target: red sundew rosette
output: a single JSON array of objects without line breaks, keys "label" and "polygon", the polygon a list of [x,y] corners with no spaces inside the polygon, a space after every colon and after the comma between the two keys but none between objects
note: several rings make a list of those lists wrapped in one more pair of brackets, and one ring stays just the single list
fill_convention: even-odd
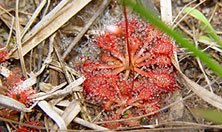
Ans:
[{"label": "red sundew rosette", "polygon": [[[14,99],[22,103],[28,107],[33,103],[30,97],[32,95],[36,93],[37,92],[33,89],[34,88],[28,85],[30,85],[28,81],[23,81],[23,80],[19,74],[15,72],[12,72],[7,69],[3,67],[1,67],[1,73],[5,78],[5,85],[3,85],[7,88],[5,94],[5,95]],[[17,120],[17,115],[19,112],[15,110],[13,110],[9,108],[3,108],[5,109],[1,109],[0,114],[1,116],[6,118],[13,119]]]},{"label": "red sundew rosette", "polygon": [[[114,26],[115,31],[109,31],[96,37],[95,42],[102,50],[100,60],[96,61],[90,60],[82,66],[83,73],[86,77],[86,81],[83,83],[85,96],[94,102],[99,102],[103,105],[103,109],[110,112],[115,110],[123,112],[123,113],[119,112],[118,115],[110,115],[110,118],[106,116],[106,120],[113,119],[112,116],[116,119],[123,119],[123,118],[124,109],[131,106],[135,108],[129,113],[135,113],[127,115],[127,118],[134,117],[143,114],[147,114],[157,110],[160,108],[159,103],[160,102],[159,97],[163,94],[169,93],[175,91],[177,87],[174,70],[172,64],[170,57],[173,55],[173,44],[170,38],[154,27],[142,21],[136,19],[128,20],[128,32],[126,36],[126,26],[125,21],[118,23]],[[112,126],[124,125],[124,123],[115,123]],[[129,45],[126,44],[126,37],[128,36]],[[132,123],[129,122],[129,127]]]}]

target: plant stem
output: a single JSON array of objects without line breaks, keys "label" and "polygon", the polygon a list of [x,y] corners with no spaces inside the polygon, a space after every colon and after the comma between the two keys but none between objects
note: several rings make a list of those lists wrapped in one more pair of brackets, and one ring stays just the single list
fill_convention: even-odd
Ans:
[{"label": "plant stem", "polygon": [[123,7],[123,11],[125,22],[125,30],[126,34],[125,32],[126,47],[126,62],[127,60],[126,65],[127,67],[131,65],[131,61],[129,56],[130,50],[129,52],[129,47],[128,32],[128,22],[126,8],[125,3],[124,1]]}]

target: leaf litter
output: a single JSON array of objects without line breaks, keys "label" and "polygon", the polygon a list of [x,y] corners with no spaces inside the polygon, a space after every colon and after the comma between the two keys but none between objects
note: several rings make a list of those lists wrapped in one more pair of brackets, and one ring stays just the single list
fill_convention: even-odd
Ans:
[{"label": "leaf litter", "polygon": [[[102,131],[109,130],[110,126],[104,125],[108,123],[116,127],[120,130],[144,129],[159,129],[166,130],[172,126],[179,128],[187,125],[189,130],[196,127],[199,129],[198,124],[206,123],[199,120],[192,120],[197,116],[187,110],[193,107],[211,107],[209,104],[221,110],[221,98],[218,93],[221,91],[221,80],[218,78],[204,66],[200,67],[199,63],[181,48],[176,48],[177,52],[176,57],[171,58],[172,64],[177,72],[176,79],[179,84],[179,96],[177,91],[174,98],[172,94],[165,94],[160,96],[161,104],[161,108],[149,111],[147,106],[147,112],[135,116],[131,113],[137,111],[141,104],[135,100],[134,105],[124,105],[117,101],[116,105],[111,109],[109,102],[104,106],[95,102],[101,99],[92,101],[85,99],[84,88],[88,78],[78,70],[89,60],[99,61],[100,54],[103,54],[104,60],[108,65],[103,64],[96,67],[109,68],[98,75],[104,72],[110,72],[110,66],[115,70],[115,64],[118,72],[111,72],[117,74],[123,71],[123,80],[132,77],[136,79],[141,78],[141,74],[145,75],[149,72],[148,68],[155,68],[147,65],[156,61],[161,61],[161,57],[155,61],[145,62],[136,65],[144,66],[146,74],[137,68],[130,69],[131,65],[125,66],[120,65],[119,61],[109,55],[119,56],[114,53],[116,49],[111,50],[111,54],[104,50],[108,46],[100,45],[95,45],[95,37],[103,34],[107,32],[111,32],[115,34],[121,34],[115,24],[123,20],[121,6],[115,1],[93,1],[89,0],[85,1],[77,0],[71,1],[65,0],[49,2],[45,0],[41,1],[32,1],[32,4],[25,0],[20,0],[19,3],[6,1],[0,1],[0,18],[2,27],[1,32],[7,34],[6,36],[1,36],[1,67],[0,72],[2,76],[1,79],[1,117],[8,129],[13,130],[62,130],[88,130],[89,128],[98,131]],[[197,22],[189,23],[190,17],[186,15],[184,20],[182,13],[175,11],[179,14],[174,21],[185,33],[194,34],[189,28],[198,28],[193,24]],[[220,50],[215,44],[209,41],[197,40],[205,49],[210,51],[214,56],[221,55]],[[106,112],[107,109],[112,110],[120,109],[121,118],[117,117],[112,111]],[[192,2],[189,4],[203,10],[205,5],[198,7],[203,3]],[[129,10],[127,10],[129,21],[133,18],[138,17]],[[129,82],[121,81],[125,83],[119,84],[126,88],[130,86]],[[9,96],[10,87],[14,88],[15,95]],[[189,66],[195,68],[193,75],[189,69]],[[5,119],[2,113],[6,112],[9,120]],[[180,4],[173,1],[173,5],[183,5],[182,0]],[[134,92],[139,96],[148,96],[148,93],[143,95]],[[213,92],[205,88],[210,86]],[[126,53],[122,48],[119,53]],[[134,74],[127,72],[129,69],[133,71]],[[158,2],[154,1],[154,4],[159,7]],[[123,63],[127,62],[127,54]],[[100,80],[103,78],[95,77],[93,78]],[[162,58],[169,65],[166,58]],[[133,85],[140,85],[135,81]],[[20,101],[27,99],[27,103]],[[184,123],[179,123],[176,121],[184,121]],[[160,125],[165,123],[165,128]],[[16,87],[20,90],[16,93]],[[101,94],[102,100],[105,95]],[[211,10],[214,7],[207,7]],[[101,84],[106,85],[106,83],[101,82]],[[141,121],[138,123],[134,119]],[[10,78],[11,73],[14,77]],[[218,7],[222,6],[216,3]],[[185,115],[190,117],[184,118]],[[146,76],[154,76],[150,74]],[[11,82],[7,84],[7,80]],[[151,92],[146,90],[143,92]],[[109,80],[113,83],[114,80]]]}]

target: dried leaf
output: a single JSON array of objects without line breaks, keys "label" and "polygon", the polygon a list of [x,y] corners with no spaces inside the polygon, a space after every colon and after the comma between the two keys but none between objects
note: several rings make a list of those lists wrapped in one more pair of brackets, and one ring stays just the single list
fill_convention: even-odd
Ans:
[{"label": "dried leaf", "polygon": [[98,125],[84,120],[80,118],[76,117],[74,120],[74,122],[75,122],[84,126],[92,129],[98,131],[108,131],[109,129]]},{"label": "dried leaf", "polygon": [[0,93],[0,105],[2,105],[6,107],[9,107],[15,110],[23,112],[31,112],[31,109],[27,108],[23,103],[21,103],[14,99],[7,96],[1,95]]},{"label": "dried leaf", "polygon": [[207,90],[201,86],[194,82],[184,75],[185,74],[180,73],[180,75],[185,82],[184,82],[186,85],[187,86],[197,95],[205,101],[214,106],[222,110],[222,98],[219,96]]},{"label": "dried leaf", "polygon": [[42,0],[41,2],[35,11],[32,16],[29,20],[22,32],[21,35],[22,38],[24,35],[28,30],[36,18],[38,17],[39,13],[41,13],[41,11],[44,7],[47,1],[48,0]]},{"label": "dried leaf", "polygon": [[31,77],[27,79],[22,82],[22,84],[18,85],[21,87],[25,89],[26,88],[30,87],[36,83],[37,81],[36,77],[34,73],[31,73],[30,76]]},{"label": "dried leaf", "polygon": [[65,122],[61,116],[56,112],[53,110],[52,106],[45,101],[43,100],[44,101],[40,101],[38,104],[39,107],[53,120],[54,120],[59,127],[59,129],[65,131],[63,130],[67,130]]},{"label": "dried leaf", "polygon": [[222,98],[219,96],[209,91],[203,87],[189,79],[187,76],[183,74],[179,67],[178,63],[176,62],[174,58],[172,58],[172,61],[174,65],[178,71],[179,72],[179,76],[180,76],[182,80],[181,82],[183,82],[185,86],[187,86],[189,88],[197,95],[202,99],[210,104],[215,107],[222,110]]},{"label": "dried leaf", "polygon": [[[22,43],[22,54],[23,56],[29,52],[29,51],[35,47],[40,43],[51,35],[57,30],[64,24],[73,16],[89,3],[92,0],[73,0],[71,1],[67,0],[63,0],[48,14],[44,17],[43,18],[29,33],[25,35],[23,40]],[[11,56],[9,57],[17,59],[19,58],[18,54],[17,49],[11,54]]]},{"label": "dried leaf", "polygon": [[70,104],[65,110],[62,116],[62,117],[64,120],[67,126],[68,125],[71,123],[71,122],[77,115],[80,111],[81,110],[80,105],[76,100],[73,100]]},{"label": "dried leaf", "polygon": [[[75,119],[73,121],[79,124],[92,129],[98,131],[105,131],[110,130],[106,128],[98,125],[94,123],[90,122],[89,122],[78,117],[75,117]],[[63,110],[59,109],[59,108],[54,106],[53,109],[55,110],[62,115],[64,112]]]},{"label": "dried leaf", "polygon": [[43,99],[56,97],[66,95],[74,91],[81,91],[82,89],[83,88],[78,86],[80,85],[84,82],[85,78],[83,77],[81,77],[76,80],[72,82],[63,89],[61,90],[56,90],[59,88],[53,89],[52,88],[52,92],[46,93],[45,94],[43,93],[36,95],[38,96],[33,96],[34,98],[34,100],[43,100]]},{"label": "dried leaf", "polygon": [[[77,115],[80,111],[81,110],[80,105],[76,100],[73,100],[65,110],[62,115],[62,117],[64,120],[66,124],[67,127],[71,122]],[[58,127],[55,125],[54,124],[53,129],[55,129]]]}]

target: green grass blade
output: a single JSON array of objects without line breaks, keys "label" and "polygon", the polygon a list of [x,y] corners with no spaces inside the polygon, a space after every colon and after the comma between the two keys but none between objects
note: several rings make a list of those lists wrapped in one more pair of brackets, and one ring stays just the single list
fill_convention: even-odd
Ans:
[{"label": "green grass blade", "polygon": [[191,8],[192,7],[186,7],[184,10],[184,12],[189,14],[198,20],[202,22],[202,25],[203,23],[205,28],[206,26],[206,30],[205,30],[214,40],[215,41],[222,47],[222,42],[218,36],[208,20],[207,19],[199,10]]},{"label": "green grass blade", "polygon": [[169,35],[181,46],[185,48],[191,52],[196,56],[200,58],[201,61],[205,63],[208,67],[218,75],[221,77],[222,77],[222,67],[214,60],[207,54],[203,52],[199,49],[196,48],[192,42],[188,41],[188,39],[183,36],[180,32],[174,31],[174,30],[170,28],[160,20],[157,16],[153,15],[149,9],[146,9],[139,5],[134,3],[130,0],[124,0],[126,5],[130,6],[135,11],[142,16],[152,24],[156,26],[160,29],[164,31],[165,33]]},{"label": "green grass blade", "polygon": [[206,119],[206,120],[211,121],[216,124],[222,124],[222,112],[220,111],[218,111],[214,109],[194,109],[193,112],[199,116]]}]

